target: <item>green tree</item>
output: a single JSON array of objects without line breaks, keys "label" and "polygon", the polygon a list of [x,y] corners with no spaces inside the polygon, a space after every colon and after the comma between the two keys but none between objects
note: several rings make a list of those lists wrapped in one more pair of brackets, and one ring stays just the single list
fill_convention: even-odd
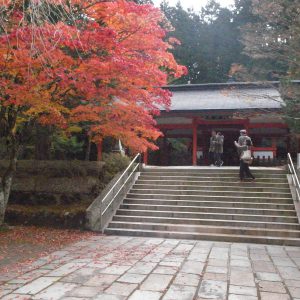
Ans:
[{"label": "green tree", "polygon": [[189,71],[188,75],[177,80],[176,83],[186,83],[189,81],[192,83],[225,82],[231,78],[228,76],[232,63],[238,63],[243,64],[249,60],[242,52],[244,47],[240,41],[241,37],[241,32],[239,28],[243,21],[243,15],[241,7],[239,8],[240,12],[226,8],[222,8],[216,1],[212,0],[201,10],[200,15],[191,10],[185,11],[179,3],[175,7],[171,7],[166,1],[161,4],[161,8],[172,26],[175,30],[169,35],[177,38],[182,44],[173,50],[173,54],[180,63],[186,65]]},{"label": "green tree", "polygon": [[245,47],[245,53],[251,57],[259,66],[259,70],[268,79],[281,79],[280,91],[281,95],[285,102],[285,106],[286,120],[294,131],[300,133],[300,85],[292,81],[299,78],[300,74],[300,20],[299,16],[300,8],[300,2],[297,0],[252,0],[252,11],[256,18],[255,22],[247,23],[243,28],[243,43]]}]

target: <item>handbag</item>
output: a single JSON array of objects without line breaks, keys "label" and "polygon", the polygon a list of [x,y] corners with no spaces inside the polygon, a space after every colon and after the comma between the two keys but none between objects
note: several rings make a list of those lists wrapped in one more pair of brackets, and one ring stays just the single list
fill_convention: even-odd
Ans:
[{"label": "handbag", "polygon": [[243,162],[251,161],[252,159],[251,154],[251,150],[247,150],[243,151],[243,152],[241,156],[241,160],[245,161]]}]

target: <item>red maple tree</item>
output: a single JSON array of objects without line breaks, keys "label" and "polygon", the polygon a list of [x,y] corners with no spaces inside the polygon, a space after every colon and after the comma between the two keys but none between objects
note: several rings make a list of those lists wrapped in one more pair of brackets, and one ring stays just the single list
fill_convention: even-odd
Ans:
[{"label": "red maple tree", "polygon": [[[119,139],[127,146],[136,152],[156,147],[153,143],[161,134],[155,126],[153,116],[159,113],[160,107],[168,108],[170,104],[170,93],[162,88],[172,78],[180,76],[186,72],[185,67],[178,65],[169,50],[176,41],[166,41],[167,29],[162,27],[164,17],[160,10],[150,5],[138,5],[131,1],[119,0],[109,2],[76,0],[71,8],[68,0],[65,4],[61,1],[28,1],[25,7],[22,0],[3,2],[0,12],[0,24],[2,29],[0,37],[0,134],[7,138],[10,149],[10,165],[2,176],[2,184],[0,188],[0,225],[3,221],[5,210],[10,192],[13,173],[15,169],[21,129],[32,122],[39,122],[44,125],[54,125],[64,129],[73,124],[83,122],[88,125],[89,133],[95,143],[109,136]],[[50,6],[50,14],[45,14],[44,4]]]}]

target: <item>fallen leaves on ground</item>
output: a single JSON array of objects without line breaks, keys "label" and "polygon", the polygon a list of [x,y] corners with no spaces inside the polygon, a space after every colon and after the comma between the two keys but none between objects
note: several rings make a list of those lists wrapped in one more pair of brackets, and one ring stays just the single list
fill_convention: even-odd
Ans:
[{"label": "fallen leaves on ground", "polygon": [[94,235],[94,233],[77,230],[69,230],[49,228],[30,226],[13,226],[15,227],[10,227],[6,230],[0,231],[0,273],[10,272],[14,269],[18,274],[24,266],[29,265],[38,258],[46,256],[52,252],[60,249],[69,244],[76,242]]}]

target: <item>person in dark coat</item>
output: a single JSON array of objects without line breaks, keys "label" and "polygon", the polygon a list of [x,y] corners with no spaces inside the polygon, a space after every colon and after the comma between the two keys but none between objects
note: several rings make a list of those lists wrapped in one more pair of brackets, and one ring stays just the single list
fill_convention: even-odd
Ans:
[{"label": "person in dark coat", "polygon": [[215,151],[216,135],[216,131],[214,130],[212,130],[210,139],[209,152],[209,161],[211,166],[213,166],[215,163]]},{"label": "person in dark coat", "polygon": [[246,178],[250,178],[253,180],[255,180],[255,178],[251,172],[249,168],[249,163],[250,165],[251,161],[246,161],[241,158],[243,154],[243,152],[247,150],[251,150],[252,143],[250,139],[245,139],[244,144],[243,146],[239,145],[239,143],[235,141],[234,143],[238,150],[240,154],[240,168],[239,175],[241,183]]}]

